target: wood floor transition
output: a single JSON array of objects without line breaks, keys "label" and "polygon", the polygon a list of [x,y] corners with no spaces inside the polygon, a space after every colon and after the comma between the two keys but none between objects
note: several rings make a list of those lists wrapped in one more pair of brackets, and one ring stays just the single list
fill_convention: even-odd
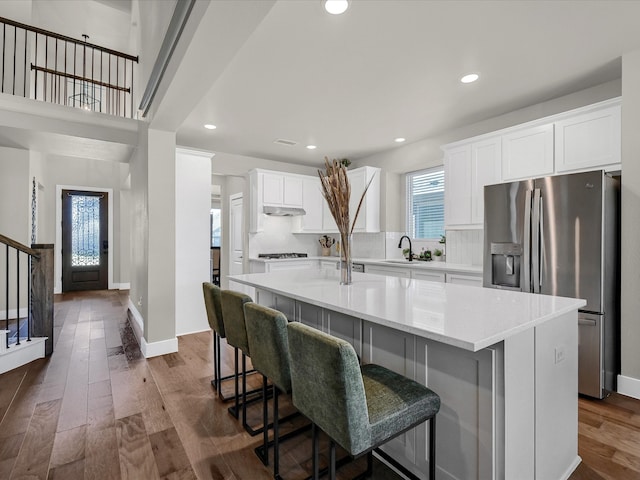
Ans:
[{"label": "wood floor transition", "polygon": [[[52,357],[34,362],[0,376],[0,479],[34,478],[47,479],[223,479],[256,480],[272,478],[272,469],[261,464],[254,452],[262,437],[250,437],[227,411],[228,404],[217,399],[210,383],[213,374],[210,332],[179,337],[179,352],[146,360],[142,357],[127,318],[128,292],[97,291],[61,295],[56,298],[55,309],[56,348]],[[640,401],[614,394],[602,401],[579,398],[579,452],[583,461],[570,480],[640,479]],[[303,479],[310,470],[310,436],[306,434],[282,445],[281,471],[287,480]],[[391,470],[376,462],[373,479],[399,479]],[[361,460],[340,471],[340,478],[350,478],[365,467]],[[259,424],[261,409],[259,402],[250,407],[249,424]],[[232,372],[231,355],[227,349],[222,374]],[[283,427],[285,431],[300,425],[303,420],[299,418]],[[257,387],[261,381],[257,374],[250,381]],[[229,395],[233,387],[228,382],[224,388]]]}]

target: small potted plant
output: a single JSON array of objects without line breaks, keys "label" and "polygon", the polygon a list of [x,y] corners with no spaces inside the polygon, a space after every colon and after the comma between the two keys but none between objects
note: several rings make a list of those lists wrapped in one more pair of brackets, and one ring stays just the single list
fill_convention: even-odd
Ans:
[{"label": "small potted plant", "polygon": [[406,248],[402,250],[402,253],[405,259],[409,260],[409,256],[410,250],[409,248]]},{"label": "small potted plant", "polygon": [[439,249],[434,249],[433,254],[433,259],[436,261],[442,261],[443,251]]}]

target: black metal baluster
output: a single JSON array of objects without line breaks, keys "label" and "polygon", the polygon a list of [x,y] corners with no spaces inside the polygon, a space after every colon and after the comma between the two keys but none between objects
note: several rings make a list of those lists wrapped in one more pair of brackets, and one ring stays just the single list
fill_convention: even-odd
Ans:
[{"label": "black metal baluster", "polygon": [[31,286],[32,264],[32,259],[31,255],[27,255],[28,263],[28,292],[27,290],[28,298],[27,325],[27,342],[31,342],[30,332],[31,328],[32,316],[32,293]]},{"label": "black metal baluster", "polygon": [[[45,36],[45,69],[49,68],[48,67],[48,36]],[[44,98],[45,103],[47,100],[47,74],[45,70],[43,82]]]},{"label": "black metal baluster", "polygon": [[[111,90],[109,87],[108,92],[108,100],[107,98],[108,104],[108,113],[110,114],[114,113],[112,112],[111,97]],[[108,56],[109,61],[108,74],[109,82],[108,82],[111,86],[111,55],[109,52],[109,58]]]},{"label": "black metal baluster", "polygon": [[[60,79],[59,75],[56,74],[54,78],[55,78],[54,91],[55,102],[56,104],[60,104],[59,92],[59,85]],[[56,37],[55,44],[55,69],[56,73],[58,71],[58,67],[57,63],[58,59],[58,40]]]},{"label": "black metal baluster", "polygon": [[1,90],[4,94],[4,85],[5,71],[5,67],[6,37],[6,24],[3,24],[3,42],[2,63],[2,83]]},{"label": "black metal baluster", "polygon": [[134,64],[132,60],[131,63],[131,74],[130,93],[131,107],[130,114],[131,112],[130,118],[134,118],[134,100],[133,95],[134,89],[133,91],[134,81]]},{"label": "black metal baluster", "polygon": [[[101,50],[100,55],[100,80],[102,83],[103,79],[103,60],[104,54]],[[100,92],[100,111],[102,114],[102,109],[104,101],[104,99],[102,93],[102,89]]]},{"label": "black metal baluster", "polygon": [[8,333],[9,327],[9,272],[9,245],[6,245],[6,301],[5,303],[6,311],[5,330],[7,330],[6,341],[6,347],[9,348],[9,337]]},{"label": "black metal baluster", "polygon": [[20,259],[19,257],[20,251],[16,249],[16,263],[17,261],[16,270],[16,276],[17,280],[16,285],[16,324],[17,340],[16,345],[20,345],[20,315],[19,311],[20,295]]},{"label": "black metal baluster", "polygon": [[73,98],[73,105],[71,106],[75,107],[76,99],[75,94],[76,96],[76,77],[75,79],[76,73],[77,53],[77,43],[74,43],[74,49],[73,68],[73,72],[74,76],[73,83],[73,94],[71,98]]},{"label": "black metal baluster", "polygon": [[[38,34],[36,31],[35,36],[35,64],[37,67],[38,61]],[[34,91],[35,89],[34,95],[34,99],[37,100],[38,94],[37,81],[38,83],[38,70],[35,71]]]},{"label": "black metal baluster", "polygon": [[[127,75],[126,74],[126,69],[127,61],[125,58],[123,61],[123,87],[127,86],[126,85],[126,79]],[[122,99],[123,97],[123,109],[122,116],[126,118],[126,97],[123,92]]]},{"label": "black metal baluster", "polygon": [[[119,115],[120,106],[119,101],[120,93],[118,89],[116,92],[116,115]],[[119,86],[119,60],[120,59],[116,58],[116,86]]]},{"label": "black metal baluster", "polygon": [[16,73],[16,59],[17,37],[17,27],[14,27],[14,31],[13,60],[13,95],[15,95]]},{"label": "black metal baluster", "polygon": [[28,73],[27,66],[27,31],[25,28],[24,33],[24,60],[23,81],[23,95],[26,99],[27,97],[26,87],[27,83],[27,77]]},{"label": "black metal baluster", "polygon": [[95,49],[92,48],[91,51],[92,55],[91,64],[92,62],[91,69],[92,90],[93,105],[92,103],[92,111],[95,111],[95,103],[96,99],[95,94],[94,70],[94,55]]},{"label": "black metal baluster", "polygon": [[[64,73],[67,74],[67,56],[68,44],[66,40],[65,41],[65,45],[64,64]],[[68,85],[67,77],[65,77],[64,82],[64,105],[67,105],[67,99],[68,101],[67,92],[67,83]]]}]

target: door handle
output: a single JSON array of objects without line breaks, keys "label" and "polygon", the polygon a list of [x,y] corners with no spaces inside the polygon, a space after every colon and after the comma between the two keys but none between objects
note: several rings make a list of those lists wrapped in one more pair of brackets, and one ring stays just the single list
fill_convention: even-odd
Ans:
[{"label": "door handle", "polygon": [[533,293],[540,293],[540,220],[541,204],[540,189],[535,189],[534,193],[533,206],[532,231],[532,263]]},{"label": "door handle", "polygon": [[523,235],[524,239],[524,285],[521,291],[527,292],[531,292],[531,274],[530,270],[531,266],[531,196],[531,190],[527,190],[525,195],[524,218],[524,231]]}]

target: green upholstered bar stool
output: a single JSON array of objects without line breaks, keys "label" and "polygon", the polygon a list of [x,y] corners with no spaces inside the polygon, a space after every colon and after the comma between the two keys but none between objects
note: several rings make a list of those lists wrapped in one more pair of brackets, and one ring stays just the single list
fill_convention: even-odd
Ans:
[{"label": "green upholstered bar stool", "polygon": [[213,332],[214,377],[211,383],[217,391],[219,397],[223,400],[228,400],[222,395],[221,388],[222,381],[234,378],[234,374],[222,377],[221,372],[221,350],[220,339],[226,337],[222,313],[221,300],[221,289],[213,283],[207,282],[203,282],[202,286],[206,311],[209,325]]},{"label": "green upholstered bar stool", "polygon": [[[371,454],[372,450],[402,433],[429,419],[429,479],[435,479],[435,417],[440,407],[440,397],[427,387],[385,368],[374,364],[360,366],[355,350],[348,342],[297,322],[288,323],[288,332],[293,405],[314,424],[313,447],[313,478],[318,479],[318,430],[317,426],[330,437],[330,478],[335,480],[335,442],[355,457],[368,454],[368,474],[371,474]],[[418,478],[403,467],[403,473],[412,478]]]},{"label": "green upholstered bar stool", "polygon": [[[247,377],[246,358],[251,357],[250,352],[247,335],[244,312],[244,305],[248,303],[253,303],[251,297],[242,293],[230,290],[221,290],[221,296],[222,314],[224,321],[225,331],[228,344],[234,347],[235,359],[235,405],[229,409],[230,413],[236,418],[238,418],[239,413],[239,408],[242,407],[242,424],[246,431],[253,436],[261,433],[264,427],[254,429],[246,422],[246,416],[247,394],[252,392],[247,392],[246,377]],[[239,391],[238,380],[240,375],[239,370],[239,352],[242,352],[242,404],[239,403]]]},{"label": "green upholstered bar stool", "polygon": [[[266,393],[268,379],[273,383],[273,434],[274,438],[272,444],[268,440],[268,431],[264,428],[263,435],[263,446],[256,449],[256,452],[266,466],[268,463],[268,449],[271,444],[274,448],[274,479],[280,479],[279,470],[279,443],[308,429],[310,424],[279,437],[279,411],[278,400],[280,393],[291,393],[291,382],[287,333],[287,327],[288,321],[284,314],[271,308],[254,303],[248,303],[244,305],[247,334],[254,368],[263,375],[263,421],[266,426],[268,422],[268,401]],[[297,414],[296,413],[282,420],[287,420]]]}]

